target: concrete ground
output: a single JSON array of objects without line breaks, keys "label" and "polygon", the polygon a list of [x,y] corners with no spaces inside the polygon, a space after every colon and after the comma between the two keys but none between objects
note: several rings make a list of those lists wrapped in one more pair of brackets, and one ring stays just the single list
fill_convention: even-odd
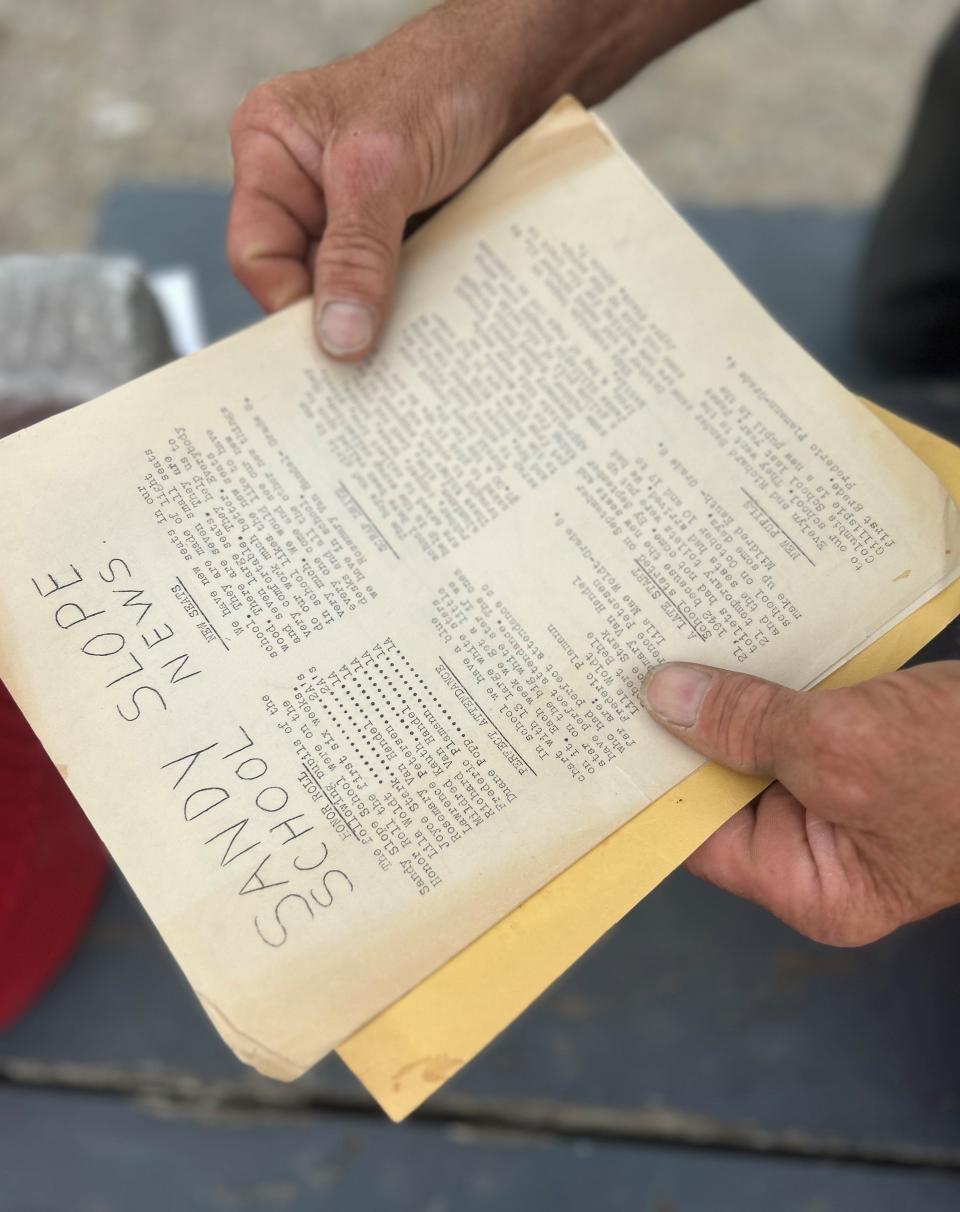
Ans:
[{"label": "concrete ground", "polygon": [[[368,43],[423,6],[410,0],[107,0],[0,0],[0,154],[5,187],[0,195],[0,251],[69,249],[86,246],[102,192],[120,179],[228,181],[230,169],[225,133],[232,107],[254,83],[283,71],[318,63]],[[925,61],[944,24],[960,9],[957,0],[762,0],[654,65],[607,105],[607,117],[657,182],[673,197],[698,202],[861,204],[877,196],[896,158]]]}]

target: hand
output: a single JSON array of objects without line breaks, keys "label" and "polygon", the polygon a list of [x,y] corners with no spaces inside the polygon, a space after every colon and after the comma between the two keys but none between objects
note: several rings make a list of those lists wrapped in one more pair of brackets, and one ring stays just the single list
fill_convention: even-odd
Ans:
[{"label": "hand", "polygon": [[268,312],[314,292],[318,342],[333,356],[353,361],[368,353],[376,341],[389,305],[404,226],[409,216],[441,201],[474,174],[512,130],[508,88],[496,69],[495,56],[473,37],[458,36],[458,11],[439,10],[409,24],[371,50],[328,66],[281,76],[254,89],[235,112],[230,132],[236,179],[226,242],[232,271]]},{"label": "hand", "polygon": [[535,119],[563,92],[574,92],[587,106],[605,98],[651,59],[748,0],[663,0],[655,5],[626,0],[446,0],[366,52],[328,66],[281,76],[254,89],[237,109],[230,131],[236,178],[227,239],[228,258],[235,274],[265,309],[272,312],[314,291],[318,342],[333,356],[353,362],[372,349],[387,314],[404,227],[409,216],[439,203],[466,182],[501,145]]},{"label": "hand", "polygon": [[960,900],[960,661],[946,661],[882,676],[848,689],[799,693],[741,674],[675,662],[649,672],[642,694],[648,713],[672,733],[712,760],[745,773],[774,775],[778,780],[705,842],[686,864],[693,873],[737,895],[755,901],[813,940],[852,947],[881,938],[902,924],[923,918]]}]

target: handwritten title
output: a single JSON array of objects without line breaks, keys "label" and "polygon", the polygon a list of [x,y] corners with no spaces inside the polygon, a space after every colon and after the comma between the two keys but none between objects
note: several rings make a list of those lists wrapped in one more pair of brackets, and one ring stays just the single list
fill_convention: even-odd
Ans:
[{"label": "handwritten title", "polygon": [[[355,888],[351,878],[334,862],[329,845],[317,836],[316,824],[292,802],[287,789],[270,777],[268,761],[256,752],[255,741],[242,725],[234,724],[228,737],[215,736],[160,763],[185,820],[222,869],[233,868],[235,896],[252,899],[251,927],[265,946],[281,948],[297,929],[314,921]],[[77,637],[78,653],[96,668],[118,718],[130,725],[163,718],[203,672],[188,644],[150,598],[124,558],[112,556],[88,578],[71,562],[65,572],[47,573],[31,582],[40,598],[50,602],[55,627]]]}]

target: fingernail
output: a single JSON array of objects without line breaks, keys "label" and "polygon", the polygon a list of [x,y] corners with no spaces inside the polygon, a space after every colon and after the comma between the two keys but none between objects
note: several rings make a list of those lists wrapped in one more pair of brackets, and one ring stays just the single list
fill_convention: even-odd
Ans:
[{"label": "fingernail", "polygon": [[368,307],[359,303],[343,301],[332,301],[324,304],[320,314],[318,333],[320,343],[327,352],[336,355],[356,353],[370,345],[373,335],[373,315]]},{"label": "fingernail", "polygon": [[640,688],[640,700],[646,709],[666,722],[681,727],[691,727],[696,723],[701,705],[712,680],[710,674],[689,665],[668,663],[653,667],[647,671]]}]

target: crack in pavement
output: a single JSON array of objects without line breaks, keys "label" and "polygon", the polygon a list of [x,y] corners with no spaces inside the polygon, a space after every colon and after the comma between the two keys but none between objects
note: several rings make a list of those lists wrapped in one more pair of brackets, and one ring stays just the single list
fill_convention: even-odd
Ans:
[{"label": "crack in pavement", "polygon": [[[531,1139],[587,1139],[596,1142],[702,1149],[827,1162],[960,1172],[960,1148],[933,1144],[854,1140],[797,1129],[769,1129],[670,1108],[616,1108],[538,1099],[497,1099],[448,1092],[436,1096],[410,1119],[413,1124],[456,1129],[459,1139],[495,1138],[519,1143]],[[8,1058],[0,1060],[0,1089],[124,1097],[159,1115],[184,1115],[216,1122],[254,1117],[278,1119],[323,1114],[350,1115],[380,1123],[382,1113],[367,1095],[315,1085],[283,1085],[258,1078],[222,1080],[208,1079],[155,1067],[129,1067]]]}]

